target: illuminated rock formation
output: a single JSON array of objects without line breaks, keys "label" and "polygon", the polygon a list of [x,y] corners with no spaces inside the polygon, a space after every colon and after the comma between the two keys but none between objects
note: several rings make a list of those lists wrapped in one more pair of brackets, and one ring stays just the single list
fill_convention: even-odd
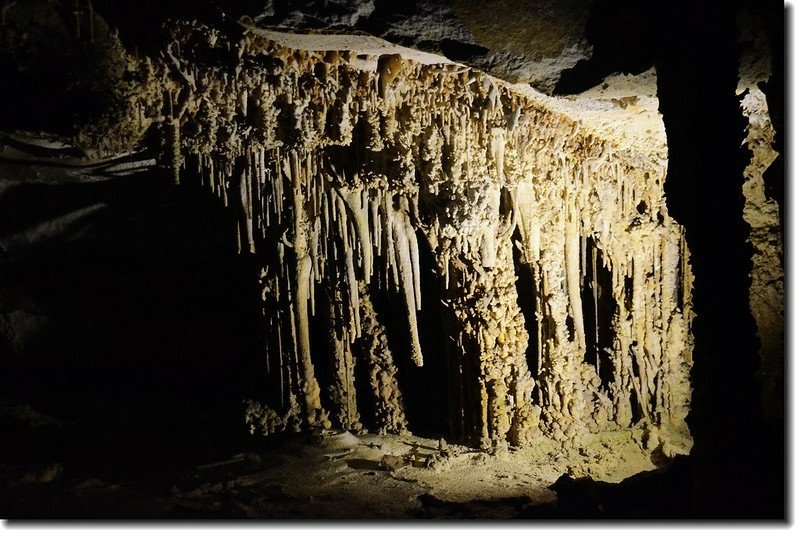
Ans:
[{"label": "illuminated rock formation", "polygon": [[[398,365],[409,361],[424,370],[432,362],[445,362],[449,428],[440,432],[458,442],[493,450],[529,444],[542,435],[566,443],[597,433],[646,428],[667,455],[688,451],[691,441],[685,420],[691,395],[691,276],[682,230],[669,216],[662,196],[667,160],[665,135],[652,98],[648,133],[609,124],[602,110],[543,95],[529,86],[509,84],[468,66],[366,36],[279,33],[255,27],[250,19],[215,26],[197,21],[172,23],[168,41],[157,55],[132,55],[94,12],[80,13],[76,24],[104,51],[96,61],[104,69],[93,83],[104,90],[109,106],[81,126],[73,139],[89,154],[114,154],[140,146],[145,137],[160,144],[161,161],[177,184],[199,184],[221,199],[236,222],[240,253],[254,256],[259,266],[266,338],[264,398],[248,402],[246,419],[255,433],[330,426],[398,434],[414,428],[403,405],[411,389],[399,376]],[[420,326],[427,302],[441,303],[443,316],[436,335],[447,350],[428,355]],[[387,312],[375,303],[389,299],[404,324],[403,332],[387,328]],[[620,97],[608,106],[644,114],[637,97]],[[434,286],[422,283],[433,272]]]},{"label": "illuminated rock formation", "polygon": [[[286,35],[245,27],[239,36],[198,24],[177,24],[163,63],[153,70],[164,98],[132,105],[143,126],[160,120],[168,163],[179,182],[199,182],[220,197],[236,215],[241,252],[259,258],[268,341],[267,406],[251,403],[248,419],[263,433],[296,426],[362,428],[359,413],[375,413],[381,433],[406,430],[402,386],[396,378],[396,359],[410,359],[423,369],[428,358],[448,359],[451,430],[443,430],[458,441],[490,448],[525,445],[542,434],[563,441],[593,433],[645,426],[659,432],[666,452],[686,451],[691,443],[684,420],[690,397],[691,340],[689,333],[691,276],[680,228],[669,218],[662,198],[667,153],[663,141],[650,144],[604,134],[603,129],[580,121],[570,108],[523,85],[513,86],[467,67],[366,37]],[[423,270],[435,271],[446,316],[447,355],[426,355],[418,328]],[[390,351],[386,331],[369,301],[375,293],[390,294],[404,311],[409,355]],[[315,355],[310,320],[320,315],[327,319],[329,348]],[[355,386],[354,369],[368,367],[374,407]],[[527,330],[518,292],[526,292],[535,304],[535,333]],[[330,395],[321,395],[319,362],[331,363]],[[516,273],[522,267],[532,273],[532,287],[519,286]],[[421,265],[423,247],[435,265]]]}]

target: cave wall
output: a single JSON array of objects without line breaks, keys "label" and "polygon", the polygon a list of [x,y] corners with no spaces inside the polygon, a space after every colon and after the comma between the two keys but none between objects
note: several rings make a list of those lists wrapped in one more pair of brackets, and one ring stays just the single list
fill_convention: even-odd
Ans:
[{"label": "cave wall", "polygon": [[761,392],[761,407],[766,417],[776,419],[783,418],[785,396],[784,389],[784,277],[783,254],[784,242],[783,221],[784,215],[782,146],[774,123],[782,121],[781,112],[774,110],[780,103],[774,97],[774,79],[780,76],[783,68],[772,50],[776,36],[768,35],[776,32],[775,24],[768,25],[768,17],[773,12],[760,12],[753,6],[736,12],[736,24],[739,48],[738,83],[736,92],[739,97],[741,113],[747,119],[746,134],[742,143],[750,153],[743,170],[744,218],[750,229],[748,241],[752,248],[752,263],[750,293],[750,309],[755,320],[760,346],[760,365],[758,373]]},{"label": "cave wall", "polygon": [[[383,414],[375,430],[397,432],[408,428],[395,369],[400,358],[424,367],[427,359],[447,359],[451,411],[449,437],[485,447],[527,444],[542,434],[564,441],[595,432],[646,426],[663,431],[666,452],[687,451],[691,442],[684,421],[690,396],[690,274],[681,229],[667,216],[661,191],[667,158],[663,147],[645,148],[602,137],[558,107],[556,102],[524,86],[513,86],[466,67],[395,48],[381,53],[338,50],[329,38],[323,51],[291,49],[276,43],[274,34],[249,28],[238,36],[199,24],[177,24],[163,64],[153,69],[163,100],[133,100],[132,108],[144,127],[161,119],[175,181],[205,185],[238,215],[241,250],[263,261],[262,282],[269,341],[266,352],[271,403],[252,402],[247,419],[261,432],[321,425],[360,428],[358,411]],[[420,269],[435,270],[446,315],[447,355],[424,355],[417,325],[422,303]],[[536,370],[525,357],[531,333],[526,331],[516,283],[513,249],[533,273],[533,288],[536,320]],[[392,351],[379,315],[369,309],[371,293],[393,294],[406,326],[403,355]],[[597,308],[581,295],[613,300],[613,315],[592,319],[596,331],[607,321],[614,335],[609,347],[597,347],[598,333],[586,333],[585,316]],[[365,407],[353,380],[353,368],[368,367],[374,407]],[[327,315],[330,341],[325,355],[314,354],[314,318]],[[598,262],[612,275],[610,285],[594,281]],[[420,247],[430,251],[433,265],[420,265]],[[319,377],[324,369],[333,367],[333,378]],[[600,365],[613,372],[602,379]],[[595,361],[585,357],[591,345]]]},{"label": "cave wall", "polygon": [[751,87],[741,98],[742,112],[749,122],[745,142],[752,155],[750,161],[744,170],[743,192],[745,197],[744,218],[750,227],[748,239],[753,248],[750,294],[750,309],[755,320],[760,344],[760,363],[759,376],[761,391],[761,405],[766,417],[781,418],[784,410],[784,292],[783,249],[779,207],[776,201],[767,197],[765,190],[764,174],[779,156],[773,147],[775,131],[770,120],[765,94],[757,87]]}]

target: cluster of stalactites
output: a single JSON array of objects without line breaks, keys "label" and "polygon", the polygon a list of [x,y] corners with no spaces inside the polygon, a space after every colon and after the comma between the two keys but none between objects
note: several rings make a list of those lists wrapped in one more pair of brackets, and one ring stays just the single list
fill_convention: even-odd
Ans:
[{"label": "cluster of stalactites", "polygon": [[281,404],[288,407],[300,402],[309,425],[329,425],[328,412],[323,409],[312,357],[310,317],[320,314],[326,317],[334,373],[330,394],[335,425],[353,430],[361,430],[355,388],[355,366],[367,366],[375,407],[369,407],[377,416],[378,431],[402,432],[406,426],[393,358],[386,339],[386,335],[371,304],[370,287],[378,287],[400,293],[406,310],[415,363],[423,365],[415,315],[421,304],[419,246],[407,213],[399,208],[405,203],[382,187],[343,186],[337,169],[323,154],[294,151],[283,153],[276,150],[271,155],[269,169],[250,166],[252,159],[233,168],[234,182],[239,183],[234,204],[240,210],[239,225],[242,250],[259,254],[266,261],[262,274],[263,298],[269,319],[269,358],[279,378]]},{"label": "cluster of stalactites", "polygon": [[[532,98],[480,72],[452,64],[424,65],[393,55],[373,56],[347,52],[314,53],[283,48],[251,32],[235,42],[209,27],[178,26],[169,55],[173,77],[169,88],[174,169],[192,156],[202,181],[238,213],[241,248],[264,259],[262,281],[270,325],[269,374],[279,378],[281,411],[295,420],[302,413],[306,425],[335,425],[360,430],[353,368],[367,365],[374,384],[381,431],[406,430],[395,364],[369,296],[372,290],[400,296],[407,320],[411,358],[417,366],[425,365],[416,316],[421,307],[420,246],[431,250],[441,288],[441,300],[452,315],[451,359],[475,371],[452,380],[463,383],[451,388],[451,408],[469,423],[455,423],[460,440],[495,447],[529,442],[540,432],[563,440],[584,432],[626,428],[640,421],[684,437],[691,347],[688,309],[691,280],[680,230],[665,212],[662,185],[666,162],[618,150],[613,141],[600,139],[578,122],[548,107],[546,98]],[[330,409],[323,408],[311,352],[309,317],[327,315],[335,369]],[[600,291],[614,299],[613,340],[591,366],[584,359],[588,345],[598,344],[598,332],[586,332],[584,317],[591,308],[597,316]],[[538,369],[529,369],[526,353],[530,335],[524,325],[518,292],[532,292],[536,304]],[[514,247],[534,274],[534,288],[517,288]],[[595,277],[600,264],[613,275],[611,287],[601,288]],[[289,425],[277,412],[268,418],[270,431]],[[612,368],[613,381],[600,377],[600,359]],[[594,289],[594,303],[583,302],[587,283]],[[325,291],[325,311],[319,311],[319,290]],[[477,414],[465,415],[464,407],[476,408]]]}]

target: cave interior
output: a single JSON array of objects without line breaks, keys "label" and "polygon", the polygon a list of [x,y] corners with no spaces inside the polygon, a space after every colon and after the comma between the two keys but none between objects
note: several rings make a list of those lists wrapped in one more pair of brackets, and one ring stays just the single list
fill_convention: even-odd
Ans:
[{"label": "cave interior", "polygon": [[0,332],[0,516],[14,521],[52,519],[786,519],[788,514],[784,354],[785,80],[786,7],[775,0],[637,2],[630,0],[509,1],[261,0],[1,0],[0,5]]}]

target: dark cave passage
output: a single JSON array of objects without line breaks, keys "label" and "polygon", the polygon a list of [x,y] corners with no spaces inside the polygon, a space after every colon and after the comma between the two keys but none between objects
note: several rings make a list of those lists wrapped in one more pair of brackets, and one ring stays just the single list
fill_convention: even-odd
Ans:
[{"label": "dark cave passage", "polygon": [[595,368],[602,382],[603,386],[607,389],[614,379],[613,363],[610,359],[610,354],[614,339],[613,318],[617,307],[612,292],[612,275],[610,271],[604,264],[602,251],[598,248],[594,239],[590,236],[586,238],[586,256],[588,265],[582,283],[582,291],[583,315],[586,337],[586,351],[584,357],[585,362]]},{"label": "dark cave passage", "polygon": [[448,364],[448,352],[444,321],[447,313],[441,301],[442,292],[441,283],[435,271],[435,260],[424,237],[421,233],[418,237],[419,242],[422,307],[418,314],[419,333],[425,365],[418,367],[412,361],[407,319],[400,303],[401,297],[392,290],[383,290],[373,293],[376,308],[386,327],[389,342],[398,371],[398,383],[403,396],[403,400],[410,431],[420,436],[439,438],[451,436],[448,389],[450,384]]},{"label": "dark cave passage", "polygon": [[[742,476],[753,486],[778,490],[780,477],[767,459],[783,458],[773,438],[756,439],[765,425],[760,414],[757,378],[758,340],[748,301],[752,248],[746,243],[748,228],[742,217],[744,202],[741,186],[748,155],[741,145],[745,125],[736,95],[738,55],[733,8],[727,3],[715,2],[705,6],[679,6],[695,15],[688,20],[686,38],[675,51],[662,50],[657,57],[658,92],[670,149],[670,161],[665,190],[670,213],[684,225],[694,273],[695,355],[692,381],[695,386],[690,423],[697,434],[696,460],[699,470],[698,506],[714,514],[750,511],[770,515],[781,514],[782,505],[775,495],[765,496],[756,501],[735,491]],[[665,13],[666,20],[684,20],[685,15],[675,7]],[[697,52],[703,50],[694,64],[681,61],[682,54]],[[698,21],[712,15],[720,22],[710,28]],[[734,475],[729,468],[734,465],[748,466],[747,473]]]},{"label": "dark cave passage", "polygon": [[[532,266],[523,261],[522,252],[516,244],[513,248],[513,259],[516,278],[517,301],[524,318],[524,325],[529,337],[528,345],[526,351],[526,360],[530,373],[534,378],[538,376],[539,370],[539,352],[540,342],[538,338],[539,329],[536,317],[536,303],[539,298],[536,294],[536,285]],[[511,239],[513,243],[518,243],[522,240],[519,229],[515,229]]]},{"label": "dark cave passage", "polygon": [[[258,313],[252,263],[235,253],[230,221],[217,200],[198,190],[168,186],[160,175],[150,173],[98,182],[19,185],[5,191],[0,202],[1,211],[18,215],[4,220],[0,235],[26,235],[23,249],[8,251],[0,269],[6,327],[24,333],[32,326],[16,322],[22,311],[36,320],[30,342],[2,360],[2,391],[5,404],[3,417],[8,433],[3,445],[5,460],[35,458],[43,447],[57,457],[102,475],[121,471],[156,474],[215,456],[244,435],[240,425],[242,398],[258,386],[261,372]],[[66,423],[66,435],[44,439],[8,417],[21,405]],[[74,223],[51,227],[45,235],[25,234],[24,224],[66,213],[80,214],[84,206],[100,207]]]}]

